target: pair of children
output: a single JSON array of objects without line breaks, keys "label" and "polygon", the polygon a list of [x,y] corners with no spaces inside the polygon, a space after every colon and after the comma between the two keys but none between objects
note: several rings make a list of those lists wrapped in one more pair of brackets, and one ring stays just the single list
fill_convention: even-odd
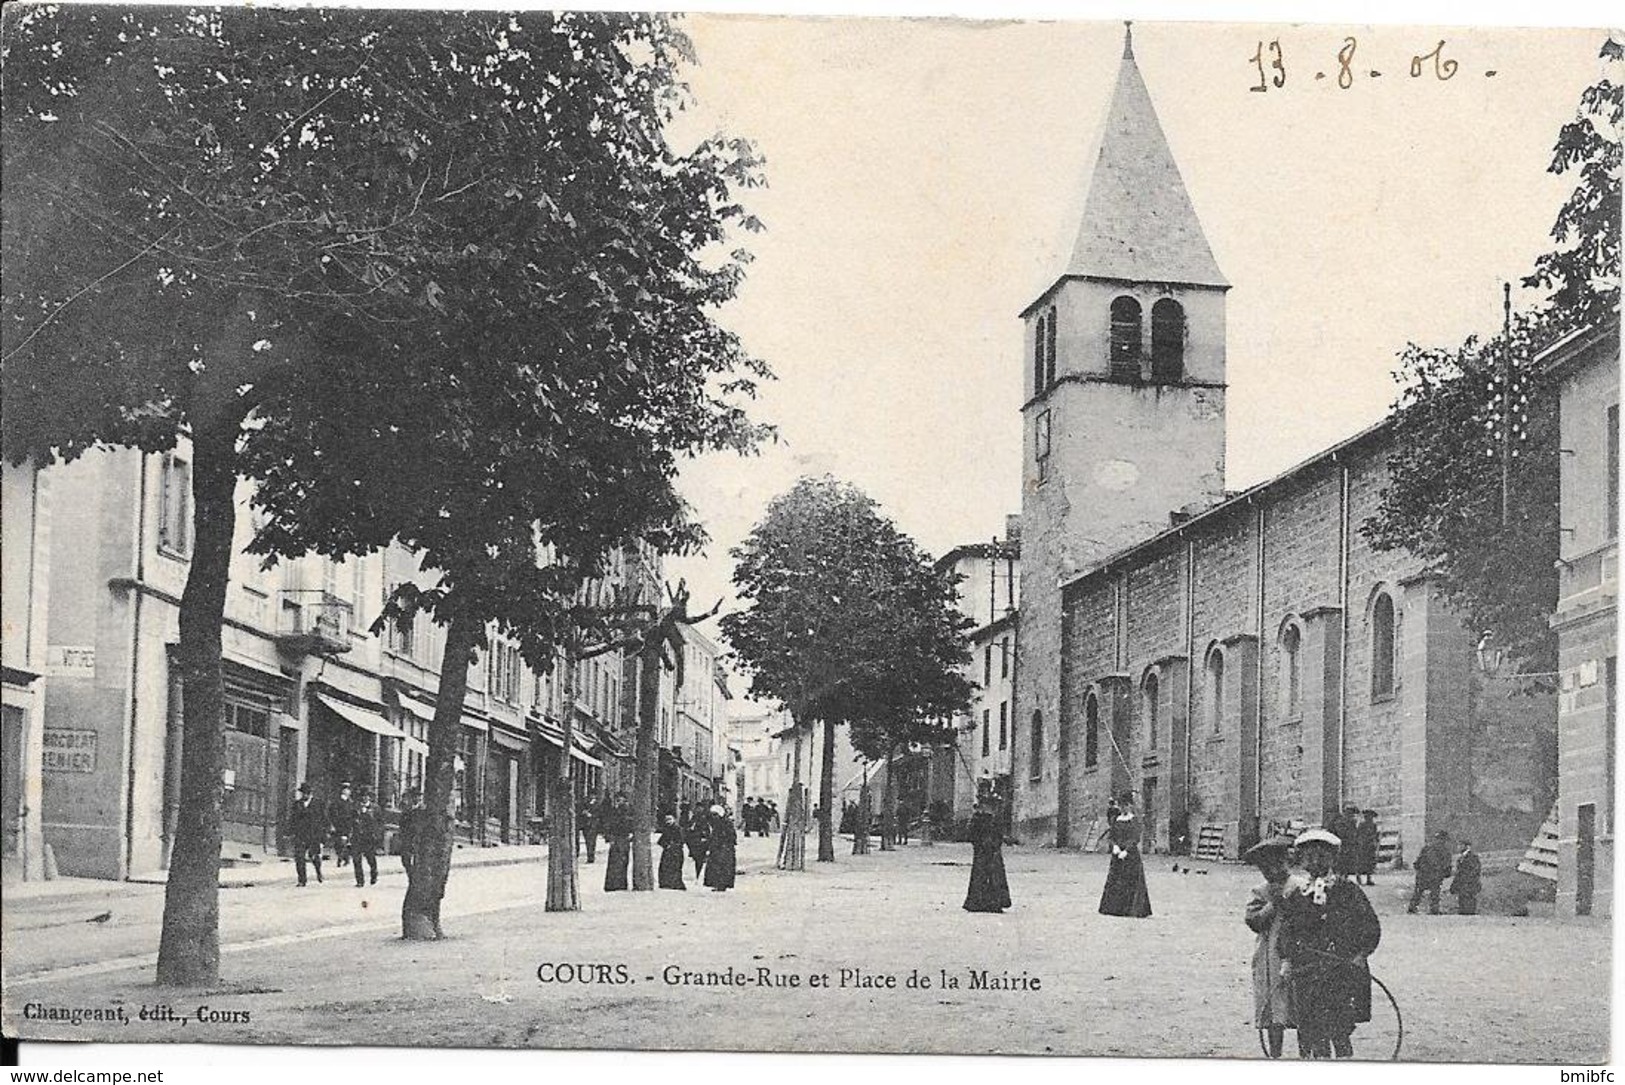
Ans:
[{"label": "pair of children", "polygon": [[[1371,1020],[1370,975],[1366,960],[1380,941],[1380,922],[1356,880],[1332,872],[1341,841],[1325,829],[1312,829],[1294,838],[1275,836],[1257,844],[1243,856],[1264,874],[1265,884],[1252,890],[1244,920],[1259,937],[1253,960],[1255,1025],[1268,1036],[1268,1057],[1280,1058],[1287,1028],[1297,1029],[1300,1058],[1352,1058],[1352,1034],[1357,1024]],[[1302,869],[1294,872],[1289,864],[1294,856]]]}]

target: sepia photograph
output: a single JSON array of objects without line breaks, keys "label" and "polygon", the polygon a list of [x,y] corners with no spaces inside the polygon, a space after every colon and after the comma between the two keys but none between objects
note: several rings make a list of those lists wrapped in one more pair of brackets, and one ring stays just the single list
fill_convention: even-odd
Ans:
[{"label": "sepia photograph", "polygon": [[1525,26],[1149,18],[1125,5],[1061,14],[849,14],[17,2],[0,21],[4,691],[0,1015],[10,1060],[63,1045],[220,1045],[245,1061],[289,1047],[1070,1057],[1602,1067],[1612,1051],[1623,31],[1592,24]]}]

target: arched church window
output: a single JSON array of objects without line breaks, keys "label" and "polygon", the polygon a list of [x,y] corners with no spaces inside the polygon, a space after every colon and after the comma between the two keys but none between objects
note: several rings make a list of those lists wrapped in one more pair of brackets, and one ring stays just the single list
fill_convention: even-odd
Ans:
[{"label": "arched church window", "polygon": [[1160,684],[1157,672],[1151,671],[1145,677],[1142,687],[1142,705],[1145,724],[1146,747],[1148,751],[1155,752],[1158,746],[1160,705],[1159,701]]},{"label": "arched church window", "polygon": [[1385,591],[1374,596],[1370,614],[1370,626],[1372,693],[1373,699],[1392,696],[1395,692],[1396,661],[1398,641],[1396,626],[1396,615],[1392,597]]},{"label": "arched church window", "polygon": [[1296,720],[1301,714],[1301,632],[1295,623],[1286,626],[1281,635],[1282,669],[1282,698],[1286,720]]},{"label": "arched church window", "polygon": [[1170,298],[1157,300],[1152,309],[1151,331],[1152,363],[1152,379],[1160,383],[1176,383],[1184,378],[1183,360],[1185,332],[1185,313],[1180,303]]},{"label": "arched church window", "polygon": [[1099,707],[1097,698],[1091,693],[1085,702],[1085,767],[1094,767],[1098,763],[1099,715]]},{"label": "arched church window", "polygon": [[1115,380],[1138,381],[1140,374],[1142,327],[1142,307],[1133,297],[1120,296],[1111,303],[1110,365],[1111,377]]},{"label": "arched church window", "polygon": [[1223,652],[1216,647],[1209,654],[1206,667],[1207,677],[1207,706],[1211,732],[1216,735],[1222,733],[1225,689],[1225,662]]}]

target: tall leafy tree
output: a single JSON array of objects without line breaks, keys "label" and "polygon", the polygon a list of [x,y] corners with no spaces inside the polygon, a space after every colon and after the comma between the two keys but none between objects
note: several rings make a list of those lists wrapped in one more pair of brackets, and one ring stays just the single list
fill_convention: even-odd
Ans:
[{"label": "tall leafy tree", "polygon": [[[161,982],[210,983],[218,974],[217,878],[223,757],[220,639],[238,477],[255,477],[272,522],[254,545],[261,553],[357,553],[396,538],[421,547],[443,584],[396,603],[426,609],[448,624],[448,664],[431,745],[432,799],[448,778],[452,696],[490,618],[536,628],[537,612],[484,607],[493,597],[571,599],[572,578],[591,576],[608,541],[648,530],[678,547],[693,536],[667,498],[675,457],[700,447],[747,447],[756,435],[736,401],[763,371],[711,317],[738,285],[745,254],[723,252],[729,227],[753,225],[730,193],[757,180],[748,145],[718,138],[683,153],[664,142],[687,42],[662,17],[536,13],[519,16],[277,9],[89,8],[68,5],[7,11],[4,39],[5,277],[1,317],[7,458],[70,459],[99,444],[165,450],[185,431],[193,447],[194,558],[180,608],[184,733],[181,796],[158,967]],[[478,537],[425,523],[429,519],[490,516]],[[556,605],[526,652],[561,636]],[[566,560],[537,569],[540,544],[553,544]],[[462,546],[483,546],[486,564],[469,563]],[[606,514],[594,499],[636,498]],[[537,503],[563,493],[551,518]]]},{"label": "tall leafy tree", "polygon": [[1620,296],[1622,48],[1611,38],[1602,47],[1603,75],[1583,91],[1575,119],[1560,130],[1549,170],[1557,174],[1577,173],[1576,187],[1559,212],[1551,234],[1558,247],[1539,258],[1524,284],[1551,291],[1536,311],[1517,315],[1500,334],[1487,339],[1473,338],[1456,348],[1407,347],[1396,375],[1402,389],[1392,425],[1391,480],[1378,511],[1362,528],[1380,549],[1406,548],[1429,563],[1475,637],[1487,636],[1525,671],[1546,672],[1555,667],[1555,642],[1545,620],[1557,598],[1555,564],[1560,538],[1558,401],[1533,362],[1542,347],[1570,330],[1617,318]]},{"label": "tall leafy tree", "polygon": [[[952,711],[968,702],[968,687],[953,673],[968,657],[963,634],[967,624],[956,608],[953,581],[938,573],[920,549],[880,514],[875,503],[855,487],[828,477],[801,479],[792,490],[773,501],[744,543],[734,549],[736,591],[747,606],[722,618],[722,630],[741,665],[751,674],[753,692],[786,704],[799,731],[823,723],[818,861],[833,861],[834,756],[836,727],[856,719],[895,720]],[[786,818],[786,852],[794,865],[793,843],[802,830],[797,817]],[[802,788],[798,755],[790,798],[795,805]]]},{"label": "tall leafy tree", "polygon": [[[508,631],[535,667],[562,653],[567,683],[576,663],[665,630],[677,617],[646,602],[604,597],[581,602],[580,592],[601,579],[608,552],[639,543],[664,553],[683,552],[703,540],[671,484],[682,457],[706,450],[749,450],[763,434],[738,405],[765,371],[713,317],[737,285],[744,255],[714,252],[746,218],[732,189],[758,182],[748,145],[715,140],[681,156],[663,138],[687,44],[664,18],[595,15],[473,19],[448,15],[423,63],[425,76],[475,45],[488,51],[480,95],[426,81],[418,114],[510,115],[512,130],[481,151],[500,184],[479,187],[441,214],[463,245],[435,256],[446,284],[425,299],[435,314],[409,343],[415,372],[403,426],[354,426],[293,396],[275,421],[295,439],[254,465],[273,524],[254,544],[266,552],[358,553],[395,539],[418,551],[441,578],[434,592],[402,594],[391,605],[397,621],[423,609],[448,628],[428,769],[429,840],[403,903],[403,934],[436,937],[450,860],[451,780],[463,698],[460,679],[488,621]],[[577,908],[568,756],[555,782],[548,910]],[[529,106],[558,99],[559,112]]]},{"label": "tall leafy tree", "polygon": [[1622,134],[1625,127],[1625,41],[1612,36],[1604,41],[1599,53],[1603,71],[1598,80],[1583,90],[1575,118],[1560,130],[1548,171],[1557,175],[1577,173],[1575,189],[1560,210],[1550,233],[1558,247],[1539,257],[1524,285],[1550,289],[1549,310],[1556,330],[1598,323],[1620,310]]}]

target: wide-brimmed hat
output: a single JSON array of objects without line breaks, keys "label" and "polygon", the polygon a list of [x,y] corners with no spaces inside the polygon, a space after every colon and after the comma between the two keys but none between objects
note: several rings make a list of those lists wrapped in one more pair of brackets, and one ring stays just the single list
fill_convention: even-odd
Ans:
[{"label": "wide-brimmed hat", "polygon": [[1284,834],[1276,834],[1262,840],[1255,844],[1244,852],[1241,857],[1244,862],[1255,863],[1262,857],[1275,852],[1285,853],[1294,846],[1294,838]]},{"label": "wide-brimmed hat", "polygon": [[1298,835],[1294,842],[1295,846],[1300,847],[1310,843],[1320,843],[1329,845],[1335,848],[1340,847],[1342,842],[1336,835],[1322,828],[1312,828]]}]

